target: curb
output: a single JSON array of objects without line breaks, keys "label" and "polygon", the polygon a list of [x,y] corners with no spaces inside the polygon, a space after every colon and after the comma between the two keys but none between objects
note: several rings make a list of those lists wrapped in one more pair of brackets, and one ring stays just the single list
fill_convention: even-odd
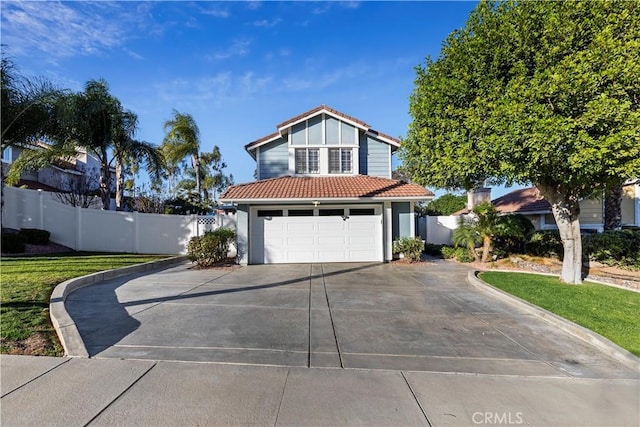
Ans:
[{"label": "curb", "polygon": [[66,310],[65,303],[68,296],[73,292],[84,287],[92,285],[108,280],[136,273],[140,273],[182,262],[188,259],[183,255],[165,259],[138,264],[117,269],[103,271],[67,280],[57,285],[51,294],[49,307],[51,320],[65,352],[65,356],[70,357],[79,357],[88,358],[89,356],[83,341],[74,321]]},{"label": "curb", "polygon": [[[480,290],[493,296],[502,301],[518,307],[543,320],[595,347],[609,356],[617,360],[626,366],[640,372],[640,358],[597,333],[579,325],[531,303],[497,288],[481,280],[477,275],[482,271],[473,270],[468,273],[467,281]],[[529,274],[538,274],[529,272],[521,272]],[[543,275],[556,276],[552,274],[541,274]],[[519,272],[510,270],[507,272]]]}]

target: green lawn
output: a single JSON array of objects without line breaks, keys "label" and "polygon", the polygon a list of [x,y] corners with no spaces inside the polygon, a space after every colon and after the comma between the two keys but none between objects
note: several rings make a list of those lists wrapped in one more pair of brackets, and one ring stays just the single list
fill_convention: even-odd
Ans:
[{"label": "green lawn", "polygon": [[164,258],[167,255],[98,254],[78,252],[53,256],[16,257],[2,257],[0,264],[1,285],[0,290],[0,353],[29,354],[59,356],[64,353],[49,318],[49,301],[51,293],[57,284],[69,279],[100,271],[123,267]]},{"label": "green lawn", "polygon": [[630,291],[609,286],[586,282],[581,285],[570,285],[562,284],[556,277],[522,273],[484,272],[479,275],[484,281],[500,289],[574,322],[603,336],[636,355],[640,356],[640,293]]}]

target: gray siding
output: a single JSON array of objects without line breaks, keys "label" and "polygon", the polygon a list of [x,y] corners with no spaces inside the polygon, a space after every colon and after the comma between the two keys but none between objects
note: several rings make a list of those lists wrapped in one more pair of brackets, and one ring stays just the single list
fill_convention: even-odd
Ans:
[{"label": "gray siding", "polygon": [[389,145],[363,134],[360,135],[359,160],[359,168],[360,174],[380,177],[385,178],[391,178],[390,162],[390,152]]},{"label": "gray siding", "polygon": [[413,215],[410,209],[410,202],[397,202],[392,204],[392,234],[393,240],[404,237],[413,237],[411,234],[411,222],[413,219]]},{"label": "gray siding", "polygon": [[258,160],[259,164],[258,166],[259,174],[258,179],[263,179],[272,178],[288,174],[289,167],[288,158],[288,148],[287,141],[282,138],[259,147]]}]

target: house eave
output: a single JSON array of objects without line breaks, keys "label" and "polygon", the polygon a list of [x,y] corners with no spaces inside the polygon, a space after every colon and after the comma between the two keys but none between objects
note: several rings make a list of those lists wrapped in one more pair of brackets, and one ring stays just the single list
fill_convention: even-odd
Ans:
[{"label": "house eave", "polygon": [[282,198],[260,199],[220,199],[221,203],[247,204],[249,205],[260,204],[264,205],[281,204],[299,204],[306,203],[313,204],[313,202],[328,203],[326,202],[337,203],[371,203],[389,201],[422,201],[434,199],[434,196],[403,196],[401,197],[351,197],[333,198],[329,197],[305,198]]}]

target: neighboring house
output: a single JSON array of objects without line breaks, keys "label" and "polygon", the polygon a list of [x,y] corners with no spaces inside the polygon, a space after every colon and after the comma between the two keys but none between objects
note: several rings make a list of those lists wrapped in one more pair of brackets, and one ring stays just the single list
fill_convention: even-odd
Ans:
[{"label": "neighboring house", "polygon": [[246,145],[245,149],[257,162],[257,181],[229,187],[220,197],[221,203],[232,203],[237,207],[238,263],[245,264],[327,262],[379,262],[392,260],[392,242],[399,237],[415,237],[414,202],[432,199],[433,193],[417,185],[391,179],[391,157],[400,145],[399,140],[374,130],[364,122],[323,105],[277,125],[277,131]]},{"label": "neighboring house", "polygon": [[[79,149],[75,158],[68,160],[61,159],[47,167],[36,171],[32,170],[25,170],[22,174],[17,186],[29,189],[53,192],[68,192],[88,187],[93,188],[98,188],[99,179],[100,163],[96,157],[85,150]],[[3,175],[5,177],[11,165],[19,156],[23,150],[38,149],[47,149],[48,145],[41,143],[7,147],[2,154],[2,161]],[[112,191],[115,191],[115,168],[111,168],[111,183]]]},{"label": "neighboring house", "polygon": [[[492,203],[501,214],[521,214],[529,218],[537,230],[557,229],[550,204],[541,197],[536,187],[530,187],[513,191],[492,201]],[[622,213],[621,221],[623,226],[640,226],[640,180],[627,181],[623,187],[623,197],[621,209]],[[585,199],[580,202],[581,213],[579,218],[581,229],[587,231],[604,231],[604,201],[595,199]],[[465,209],[453,215],[467,214],[469,210]]]}]

